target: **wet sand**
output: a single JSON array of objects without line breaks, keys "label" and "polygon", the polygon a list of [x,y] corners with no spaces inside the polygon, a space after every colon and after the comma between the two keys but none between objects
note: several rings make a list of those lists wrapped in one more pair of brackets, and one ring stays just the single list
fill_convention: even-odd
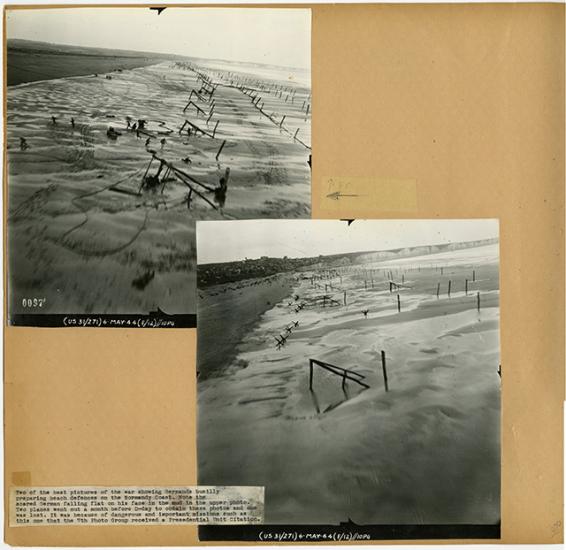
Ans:
[{"label": "wet sand", "polygon": [[[358,524],[438,524],[455,523],[490,524],[499,522],[500,474],[500,413],[498,269],[494,260],[482,261],[471,248],[469,263],[461,252],[452,264],[448,257],[411,258],[413,269],[405,263],[365,264],[336,269],[340,275],[317,281],[299,280],[293,289],[307,306],[297,314],[286,298],[261,315],[260,322],[240,340],[238,354],[222,377],[200,381],[198,418],[199,484],[266,485],[266,523],[335,524],[349,519]],[[309,361],[313,358],[361,373],[370,390],[349,382],[342,391],[341,379],[315,367],[312,393],[309,389]],[[324,291],[324,284],[341,289],[329,293],[339,301],[347,291],[347,306],[322,307],[317,299]],[[389,269],[397,282],[404,274],[406,287],[400,290],[402,313],[397,312],[396,293],[389,293]],[[273,338],[295,319],[299,321],[283,347],[277,350]],[[381,350],[386,351],[389,391],[385,392],[380,355]],[[472,279],[474,269],[477,276],[465,295],[465,278]],[[449,298],[446,293],[448,279],[455,287]],[[442,293],[436,298],[436,284],[441,281]],[[480,291],[481,309],[477,310],[476,295]],[[366,319],[361,310],[370,309]]]},{"label": "wet sand", "polygon": [[[198,323],[208,329],[198,333],[198,370],[200,379],[221,376],[231,365],[239,350],[238,344],[246,333],[251,330],[265,312],[292,293],[293,285],[290,277],[283,275],[276,275],[260,279],[253,279],[217,285],[207,290],[199,290]],[[236,368],[245,368],[245,363],[237,363]]]},{"label": "wet sand", "polygon": [[157,61],[155,57],[151,58],[141,56],[89,55],[67,52],[63,54],[50,52],[22,50],[8,47],[7,54],[8,60],[7,85],[12,86],[30,82],[84,75],[92,75],[96,73],[103,73],[155,64]]}]

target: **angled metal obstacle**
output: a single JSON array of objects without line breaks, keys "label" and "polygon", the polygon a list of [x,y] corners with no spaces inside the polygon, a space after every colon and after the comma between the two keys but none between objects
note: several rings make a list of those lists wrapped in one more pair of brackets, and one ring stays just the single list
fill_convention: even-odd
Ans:
[{"label": "angled metal obstacle", "polygon": [[345,388],[347,379],[369,390],[370,386],[361,381],[366,377],[349,369],[345,369],[316,359],[309,359],[309,388],[312,392],[313,388],[314,367],[317,366],[326,370],[329,372],[342,378],[342,388]]}]

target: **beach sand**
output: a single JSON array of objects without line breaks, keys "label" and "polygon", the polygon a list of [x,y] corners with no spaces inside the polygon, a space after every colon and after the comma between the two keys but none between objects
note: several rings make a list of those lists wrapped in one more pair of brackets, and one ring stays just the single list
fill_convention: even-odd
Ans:
[{"label": "beach sand", "polygon": [[[209,485],[261,485],[266,487],[265,523],[272,524],[336,524],[349,519],[358,524],[494,524],[500,520],[500,410],[498,272],[496,247],[459,251],[437,258],[433,255],[395,262],[349,266],[337,269],[340,275],[312,282],[313,271],[296,274],[294,291],[306,305],[296,314],[292,299],[285,298],[262,314],[252,329],[242,337],[231,365],[198,384],[198,439],[199,483]],[[343,392],[341,379],[315,366],[312,393],[309,389],[309,361],[312,357],[363,374],[370,390],[348,381]],[[312,300],[325,292],[313,285],[333,285],[332,297],[340,301],[346,288],[347,306],[321,307]],[[400,290],[402,312],[398,314],[396,293],[389,293],[389,269],[397,282],[404,273],[406,287]],[[281,349],[276,349],[275,336],[296,319],[299,323]],[[380,355],[381,349],[386,352],[389,392],[385,392]],[[213,327],[199,324],[199,346],[203,334]],[[450,298],[446,294],[448,279],[454,284]],[[440,280],[443,293],[437,299],[436,288]],[[481,309],[477,311],[477,291],[481,298]],[[469,279],[469,293],[465,294],[465,278]],[[360,311],[368,308],[367,319]]]},{"label": "beach sand", "polygon": [[[310,171],[307,161],[309,151],[257,110],[249,97],[236,88],[220,85],[214,95],[215,105],[211,121],[191,107],[184,112],[191,89],[200,89],[196,74],[171,61],[109,74],[92,75],[35,82],[7,89],[9,313],[147,313],[158,308],[168,313],[195,313],[195,219],[274,217],[306,217],[310,215]],[[208,186],[216,188],[227,167],[231,169],[226,203],[222,213],[196,197],[189,210],[185,201],[189,189],[178,180],[170,177],[162,191],[137,193],[152,155],[151,150]],[[299,100],[311,93],[300,83],[291,83],[297,90],[294,104],[266,93],[266,111],[287,115],[286,122],[300,129],[302,138],[310,142],[310,118],[300,111]],[[211,132],[219,120],[215,138],[177,132],[186,119]],[[146,130],[153,136],[146,150],[146,134],[139,135],[127,129],[126,117],[147,120]],[[274,76],[270,67],[265,83],[288,83],[288,71],[282,69]],[[47,298],[41,310],[24,308],[22,300],[37,297]],[[109,125],[122,134],[115,140],[106,135]],[[26,139],[29,149],[20,151],[21,137]],[[226,143],[219,158],[215,158],[224,139]],[[148,173],[153,174],[158,167],[155,161]],[[241,70],[236,63],[231,71]]]}]

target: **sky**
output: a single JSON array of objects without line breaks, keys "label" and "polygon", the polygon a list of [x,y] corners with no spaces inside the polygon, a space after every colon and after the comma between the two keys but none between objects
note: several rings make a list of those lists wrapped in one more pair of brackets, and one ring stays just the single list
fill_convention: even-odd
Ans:
[{"label": "sky", "polygon": [[74,8],[7,10],[7,39],[17,38],[63,44],[167,53],[214,59],[260,63],[282,66],[310,69],[311,37],[311,13],[309,9],[213,8],[169,7],[160,14],[143,7],[83,8]]},{"label": "sky", "polygon": [[249,220],[227,221],[197,221],[197,260],[199,264],[215,263],[258,258],[262,256],[279,257],[306,257],[351,252],[385,250],[403,247],[468,241],[498,237],[498,220],[356,220],[349,226],[344,221],[326,220]]}]

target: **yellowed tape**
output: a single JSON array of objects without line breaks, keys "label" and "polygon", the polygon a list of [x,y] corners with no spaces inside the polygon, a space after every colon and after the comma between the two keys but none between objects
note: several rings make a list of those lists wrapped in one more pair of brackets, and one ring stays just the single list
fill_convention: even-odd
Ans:
[{"label": "yellowed tape", "polygon": [[413,213],[418,211],[417,190],[417,181],[413,179],[385,178],[376,177],[329,176],[323,178],[321,189],[322,195],[320,204],[322,212],[335,214],[338,218],[376,217],[375,213]]},{"label": "yellowed tape", "polygon": [[11,477],[12,485],[22,487],[27,487],[31,486],[31,481],[32,479],[30,471],[15,471],[17,472],[12,472]]}]

